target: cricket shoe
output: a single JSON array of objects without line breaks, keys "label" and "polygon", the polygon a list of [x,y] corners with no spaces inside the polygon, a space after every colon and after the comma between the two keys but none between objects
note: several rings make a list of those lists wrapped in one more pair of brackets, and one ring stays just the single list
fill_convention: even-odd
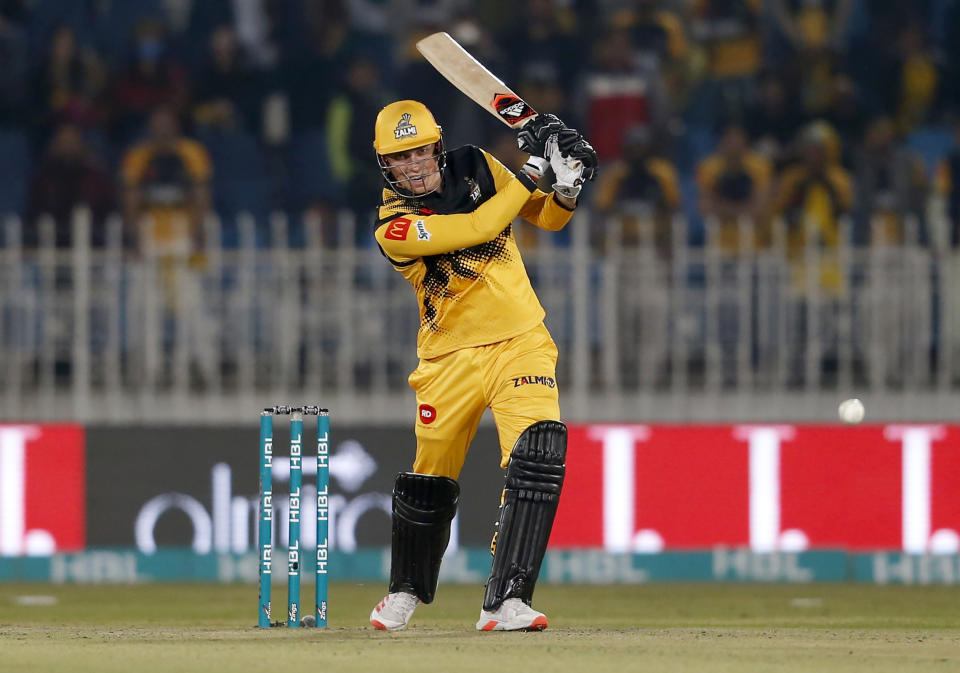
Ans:
[{"label": "cricket shoe", "polygon": [[548,621],[545,615],[533,609],[519,598],[511,598],[504,601],[498,609],[493,611],[482,610],[480,617],[475,628],[480,631],[541,631],[547,628]]},{"label": "cricket shoe", "polygon": [[402,630],[407,626],[420,600],[413,594],[404,592],[388,593],[379,604],[375,606],[370,616],[370,622],[377,630]]}]

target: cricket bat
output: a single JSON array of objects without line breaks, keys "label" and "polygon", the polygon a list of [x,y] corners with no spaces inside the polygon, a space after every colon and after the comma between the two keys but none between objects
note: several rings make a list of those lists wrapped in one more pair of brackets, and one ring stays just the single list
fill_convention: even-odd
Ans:
[{"label": "cricket bat", "polygon": [[416,42],[416,48],[439,73],[468,97],[485,109],[510,128],[520,128],[527,122],[537,116],[537,112],[515,93],[502,81],[479,62],[446,32],[437,32]]}]

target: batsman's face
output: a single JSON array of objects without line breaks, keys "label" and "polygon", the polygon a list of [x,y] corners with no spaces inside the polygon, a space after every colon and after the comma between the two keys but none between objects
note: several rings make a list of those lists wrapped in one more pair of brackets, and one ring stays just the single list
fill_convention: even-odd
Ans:
[{"label": "batsman's face", "polygon": [[400,152],[384,155],[383,159],[391,174],[396,181],[395,186],[413,194],[423,194],[439,190],[442,179],[437,155],[438,148],[436,142],[432,144]]}]

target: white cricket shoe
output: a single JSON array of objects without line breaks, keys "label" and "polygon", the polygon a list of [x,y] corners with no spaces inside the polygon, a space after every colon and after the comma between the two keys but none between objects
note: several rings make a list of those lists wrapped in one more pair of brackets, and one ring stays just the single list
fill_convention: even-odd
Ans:
[{"label": "white cricket shoe", "polygon": [[377,630],[403,630],[407,625],[420,601],[416,595],[404,592],[388,593],[379,604],[375,606],[370,616],[370,622]]},{"label": "white cricket shoe", "polygon": [[494,611],[482,610],[478,621],[475,628],[480,631],[541,631],[547,628],[548,621],[545,615],[533,609],[518,598],[511,598],[504,601],[500,608]]}]

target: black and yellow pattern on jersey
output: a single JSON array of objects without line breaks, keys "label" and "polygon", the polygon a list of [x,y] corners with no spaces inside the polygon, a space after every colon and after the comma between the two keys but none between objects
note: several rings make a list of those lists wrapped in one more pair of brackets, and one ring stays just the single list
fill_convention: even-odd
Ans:
[{"label": "black and yellow pattern on jersey", "polygon": [[545,314],[529,282],[510,222],[518,215],[547,230],[560,230],[572,213],[528,182],[524,183],[487,152],[470,145],[448,152],[442,190],[417,199],[401,197],[389,190],[384,190],[376,237],[383,253],[415,289],[420,307],[420,328],[418,336],[418,356],[431,359],[461,348],[490,344],[521,334],[541,323]]}]

